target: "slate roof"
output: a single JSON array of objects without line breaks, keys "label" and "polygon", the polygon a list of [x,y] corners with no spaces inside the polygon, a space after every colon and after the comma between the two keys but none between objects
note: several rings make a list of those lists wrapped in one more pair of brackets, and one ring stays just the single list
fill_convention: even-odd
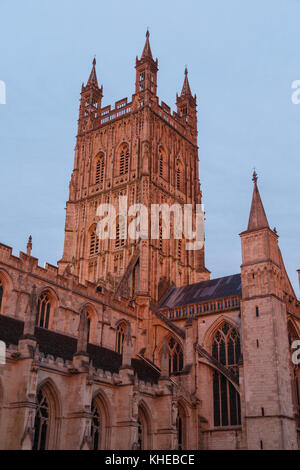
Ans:
[{"label": "slate roof", "polygon": [[[50,354],[55,358],[59,357],[71,361],[74,354],[77,348],[77,339],[67,335],[62,334],[42,328],[35,327],[35,336],[39,345],[39,350],[45,354]],[[115,351],[92,344],[88,344],[87,351],[93,362],[93,366],[97,368],[115,373],[119,371],[122,361],[122,356]],[[23,335],[24,322],[20,320],[10,317],[4,315],[0,315],[0,340],[5,341],[7,348],[9,344],[17,345],[19,338]],[[148,382],[157,383],[159,377],[159,373],[141,359],[132,358],[132,367],[137,374],[139,379]]]},{"label": "slate roof", "polygon": [[236,295],[238,296],[242,294],[241,287],[241,275],[239,274],[223,277],[184,286],[180,287],[172,287],[163,298],[160,304],[160,308],[171,308],[222,298]]}]

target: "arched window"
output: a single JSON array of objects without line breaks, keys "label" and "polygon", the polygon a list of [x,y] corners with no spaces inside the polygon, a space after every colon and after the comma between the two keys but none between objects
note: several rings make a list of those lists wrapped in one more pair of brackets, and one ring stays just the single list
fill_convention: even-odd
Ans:
[{"label": "arched window", "polygon": [[2,282],[0,279],[0,311],[1,309],[1,308],[3,296],[4,291]]},{"label": "arched window", "polygon": [[[213,389],[214,411],[214,426],[222,426],[237,425],[241,423],[240,408],[240,398],[239,394],[231,383],[223,375],[216,371],[213,373]],[[212,356],[231,371],[238,378],[238,363],[240,355],[240,340],[237,330],[225,322],[217,331],[214,337],[212,348]]]},{"label": "arched window", "polygon": [[99,239],[96,233],[96,227],[93,227],[90,233],[90,251],[89,253],[91,257],[99,252]]},{"label": "arched window", "polygon": [[137,450],[147,450],[152,448],[151,443],[151,431],[150,416],[144,404],[140,403],[138,410],[138,417],[137,422],[138,426],[137,445]]},{"label": "arched window", "polygon": [[125,322],[121,322],[118,326],[117,328],[116,337],[116,351],[120,354],[122,354],[123,350],[123,344],[125,335],[127,328],[127,326]]},{"label": "arched window", "polygon": [[169,375],[179,372],[183,369],[183,352],[181,347],[179,343],[175,341],[173,337],[171,337],[168,342],[169,356]]},{"label": "arched window", "polygon": [[103,183],[104,179],[104,156],[101,152],[97,158],[96,156],[95,167],[95,184]]},{"label": "arched window", "polygon": [[49,325],[50,315],[51,305],[50,298],[48,293],[43,293],[39,298],[38,302],[36,318],[36,325],[40,327],[48,329]]},{"label": "arched window", "polygon": [[35,433],[34,432],[33,450],[45,450],[48,444],[49,430],[50,411],[48,402],[47,398],[42,389],[39,389],[37,396],[37,407],[36,411],[34,427]]},{"label": "arched window", "polygon": [[129,148],[127,144],[123,144],[120,150],[119,165],[119,173],[120,175],[124,175],[128,173],[129,163]]},{"label": "arched window", "polygon": [[101,434],[101,419],[99,409],[94,399],[92,402],[91,410],[92,416],[91,429],[92,449],[95,450],[99,450],[100,448]]}]

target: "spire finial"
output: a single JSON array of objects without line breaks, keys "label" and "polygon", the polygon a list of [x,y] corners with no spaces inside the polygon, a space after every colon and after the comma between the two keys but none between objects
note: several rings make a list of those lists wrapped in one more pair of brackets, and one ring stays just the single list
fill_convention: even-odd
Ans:
[{"label": "spire finial", "polygon": [[147,27],[146,34],[146,38],[149,38],[150,34],[149,29],[149,27]]},{"label": "spire finial", "polygon": [[188,71],[187,64],[185,66],[185,72],[184,72],[186,76],[188,75]]},{"label": "spire finial", "polygon": [[93,65],[95,68],[96,62],[96,56],[95,54],[93,61]]},{"label": "spire finial", "polygon": [[258,176],[256,172],[255,167],[254,169],[252,179],[252,181],[255,183],[253,184],[257,184]]}]

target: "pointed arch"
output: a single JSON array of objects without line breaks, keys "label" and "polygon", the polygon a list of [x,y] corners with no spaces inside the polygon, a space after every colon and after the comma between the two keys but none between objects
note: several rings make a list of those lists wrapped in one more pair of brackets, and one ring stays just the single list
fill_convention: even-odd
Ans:
[{"label": "pointed arch", "polygon": [[216,319],[209,327],[206,332],[204,336],[203,343],[203,347],[208,350],[210,350],[215,334],[220,327],[226,322],[227,323],[233,328],[239,330],[240,325],[236,321],[229,317],[225,315],[222,315]]},{"label": "pointed arch", "polygon": [[58,306],[58,297],[56,293],[53,288],[47,286],[42,288],[38,290],[38,298],[36,312],[36,326],[47,329],[53,328],[55,319],[54,315]]},{"label": "pointed arch", "polygon": [[51,378],[48,378],[41,382],[37,388],[36,399],[36,408],[34,424],[33,449],[34,450],[58,449],[61,409],[61,401],[58,389]]},{"label": "pointed arch", "polygon": [[[213,391],[214,425],[216,427],[241,424],[241,418],[240,397],[238,392],[231,382],[222,374],[216,370],[213,373]],[[221,322],[215,331],[212,340],[211,349],[212,357],[225,367],[238,378],[239,371],[238,366],[241,351],[239,334],[238,329],[226,320]]]},{"label": "pointed arch", "polygon": [[88,231],[89,240],[88,251],[89,249],[88,256],[91,257],[95,255],[98,254],[100,245],[100,241],[96,231],[96,223],[93,223],[90,227]]},{"label": "pointed arch", "polygon": [[142,399],[139,403],[138,408],[138,450],[148,450],[152,449],[152,439],[153,431],[152,418],[153,414],[150,409],[146,402]]},{"label": "pointed arch", "polygon": [[[181,342],[170,332],[167,336],[167,344],[169,355],[169,375],[175,374],[183,370],[184,365],[183,346]],[[163,349],[163,340],[160,347],[160,353],[159,357],[161,358]]]},{"label": "pointed arch", "polygon": [[79,313],[79,317],[81,313],[81,312],[86,311],[87,313],[88,326],[87,343],[91,343],[98,344],[97,337],[97,328],[98,316],[97,312],[95,308],[91,303],[87,302],[80,308]]},{"label": "pointed arch", "polygon": [[124,353],[123,352],[123,345],[125,336],[128,326],[128,322],[125,320],[121,320],[117,323],[116,328],[116,343],[115,350],[120,354]]},{"label": "pointed arch", "polygon": [[124,143],[121,143],[117,151],[117,163],[115,168],[116,174],[116,176],[120,176],[128,174],[129,168],[129,146],[127,142],[122,142]]},{"label": "pointed arch", "polygon": [[113,407],[105,393],[102,389],[97,389],[93,394],[91,405],[91,426],[90,430],[92,445],[93,450],[105,450],[110,449],[111,436],[112,420],[112,413]]}]

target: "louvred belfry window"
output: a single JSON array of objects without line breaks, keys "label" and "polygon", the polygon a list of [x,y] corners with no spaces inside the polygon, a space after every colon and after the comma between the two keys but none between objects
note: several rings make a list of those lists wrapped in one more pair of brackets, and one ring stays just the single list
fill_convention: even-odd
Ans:
[{"label": "louvred belfry window", "polygon": [[181,169],[179,165],[178,165],[176,169],[176,188],[179,190],[181,190],[182,184],[182,180]]},{"label": "louvred belfry window", "polygon": [[96,233],[96,231],[97,230],[93,229],[90,235],[90,256],[95,255],[99,250],[99,239]]},{"label": "louvred belfry window", "polygon": [[[213,389],[214,411],[214,426],[220,426],[239,425],[241,422],[240,407],[240,398],[239,394],[231,383],[221,374],[216,370],[213,375]],[[225,322],[217,331],[214,338],[212,348],[212,356],[218,361],[226,367],[238,378],[238,363],[240,355],[240,340],[237,330]]]},{"label": "louvred belfry window", "polygon": [[128,145],[126,145],[124,144],[121,149],[120,153],[119,166],[119,171],[120,175],[124,175],[128,173],[129,163],[129,150]]},{"label": "louvred belfry window", "polygon": [[95,183],[97,184],[101,183],[102,184],[104,180],[104,156],[102,155],[96,160],[95,179]]}]

